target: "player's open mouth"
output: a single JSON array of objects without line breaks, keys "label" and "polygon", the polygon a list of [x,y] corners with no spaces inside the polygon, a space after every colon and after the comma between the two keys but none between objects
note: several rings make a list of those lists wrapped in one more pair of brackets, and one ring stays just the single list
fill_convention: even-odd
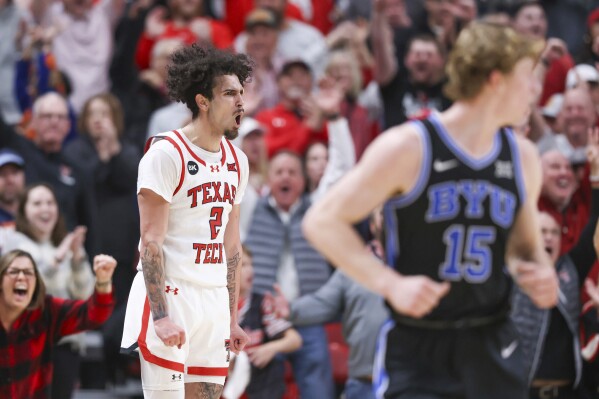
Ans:
[{"label": "player's open mouth", "polygon": [[240,125],[241,121],[241,114],[235,116],[235,120],[237,125]]},{"label": "player's open mouth", "polygon": [[545,251],[550,255],[552,255],[552,248],[547,246],[546,248],[545,246]]}]

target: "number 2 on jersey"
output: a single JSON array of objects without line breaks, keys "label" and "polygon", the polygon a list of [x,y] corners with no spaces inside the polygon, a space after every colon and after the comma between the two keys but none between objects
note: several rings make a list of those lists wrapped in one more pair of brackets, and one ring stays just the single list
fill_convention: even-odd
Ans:
[{"label": "number 2 on jersey", "polygon": [[222,219],[223,207],[213,207],[210,214],[210,220],[209,220],[211,240],[215,240],[222,226]]},{"label": "number 2 on jersey", "polygon": [[443,240],[447,247],[446,252],[445,261],[440,265],[439,272],[440,279],[454,281],[459,281],[463,279],[471,283],[481,283],[487,280],[490,275],[492,266],[492,254],[489,246],[495,242],[496,234],[495,228],[490,226],[471,226],[466,229],[463,225],[453,224],[444,231]]}]

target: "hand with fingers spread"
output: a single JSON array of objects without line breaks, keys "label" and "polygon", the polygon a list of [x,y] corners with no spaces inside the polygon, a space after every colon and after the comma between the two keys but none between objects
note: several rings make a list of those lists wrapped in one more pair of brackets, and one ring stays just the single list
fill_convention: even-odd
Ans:
[{"label": "hand with fingers spread", "polygon": [[70,249],[73,255],[73,261],[76,263],[81,262],[85,258],[86,254],[85,255],[84,245],[86,237],[87,231],[87,227],[83,226],[78,226],[73,230],[70,245]]},{"label": "hand with fingers spread", "polygon": [[156,334],[162,341],[167,347],[176,346],[180,349],[184,345],[186,341],[186,336],[185,332],[182,327],[181,327],[172,321],[169,316],[167,316],[155,321],[154,322],[154,327]]},{"label": "hand with fingers spread", "polygon": [[403,276],[395,275],[394,281],[388,281],[389,291],[385,296],[390,305],[398,312],[407,316],[417,318],[421,318],[427,315],[438,305],[440,301],[449,291],[451,286],[449,282],[437,282],[426,276]]},{"label": "hand with fingers spread", "polygon": [[554,307],[557,303],[558,299],[558,280],[554,267],[542,266],[536,263],[522,261],[516,267],[515,272],[516,281],[520,287],[531,299],[537,307],[545,309]]}]

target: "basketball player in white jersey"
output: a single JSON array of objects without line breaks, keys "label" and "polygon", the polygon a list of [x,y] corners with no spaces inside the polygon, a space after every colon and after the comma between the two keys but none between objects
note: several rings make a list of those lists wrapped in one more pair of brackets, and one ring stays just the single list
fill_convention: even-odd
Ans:
[{"label": "basketball player in white jersey", "polygon": [[146,153],[140,163],[137,189],[141,226],[140,261],[129,299],[122,343],[122,352],[139,351],[140,355],[144,397],[154,399],[216,399],[220,397],[228,368],[230,351],[238,353],[247,342],[247,337],[238,325],[236,312],[240,278],[241,248],[239,233],[239,208],[248,179],[249,170],[246,156],[228,141],[236,137],[243,113],[243,86],[253,70],[247,56],[192,45],[174,52],[168,71],[167,87],[172,98],[187,105],[193,116],[192,122],[180,129],[156,135],[148,143]]}]

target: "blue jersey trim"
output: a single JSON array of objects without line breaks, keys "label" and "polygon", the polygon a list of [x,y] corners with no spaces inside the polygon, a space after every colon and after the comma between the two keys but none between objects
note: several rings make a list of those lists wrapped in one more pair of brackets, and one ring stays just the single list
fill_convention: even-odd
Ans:
[{"label": "blue jersey trim", "polygon": [[485,168],[495,161],[501,150],[501,140],[499,132],[494,135],[493,147],[490,152],[480,158],[474,158],[461,149],[449,134],[438,118],[438,116],[433,113],[429,119],[436,128],[439,136],[444,143],[454,154],[459,159],[467,166],[475,170],[480,170]]},{"label": "blue jersey trim", "polygon": [[509,144],[512,157],[512,161],[514,168],[515,181],[518,189],[521,203],[522,206],[526,199],[526,192],[522,170],[521,158],[520,157],[520,152],[516,141],[515,134],[510,128],[504,128],[506,138]]},{"label": "blue jersey trim", "polygon": [[372,385],[375,396],[378,399],[383,399],[386,391],[389,385],[389,376],[386,370],[385,361],[387,349],[388,333],[395,325],[395,321],[389,319],[381,326],[376,345],[375,356],[373,370],[373,381]]},{"label": "blue jersey trim", "polygon": [[431,140],[427,130],[421,122],[413,122],[413,124],[419,133],[422,139],[423,151],[423,155],[420,172],[418,179],[414,187],[410,191],[401,194],[388,200],[388,203],[392,204],[397,207],[405,207],[413,203],[422,193],[428,182],[430,176],[432,149]]},{"label": "blue jersey trim", "polygon": [[385,226],[385,239],[386,243],[385,248],[385,260],[387,264],[392,267],[395,265],[395,261],[399,255],[399,240],[398,233],[397,216],[395,212],[395,206],[389,202],[383,205],[383,214]]}]

